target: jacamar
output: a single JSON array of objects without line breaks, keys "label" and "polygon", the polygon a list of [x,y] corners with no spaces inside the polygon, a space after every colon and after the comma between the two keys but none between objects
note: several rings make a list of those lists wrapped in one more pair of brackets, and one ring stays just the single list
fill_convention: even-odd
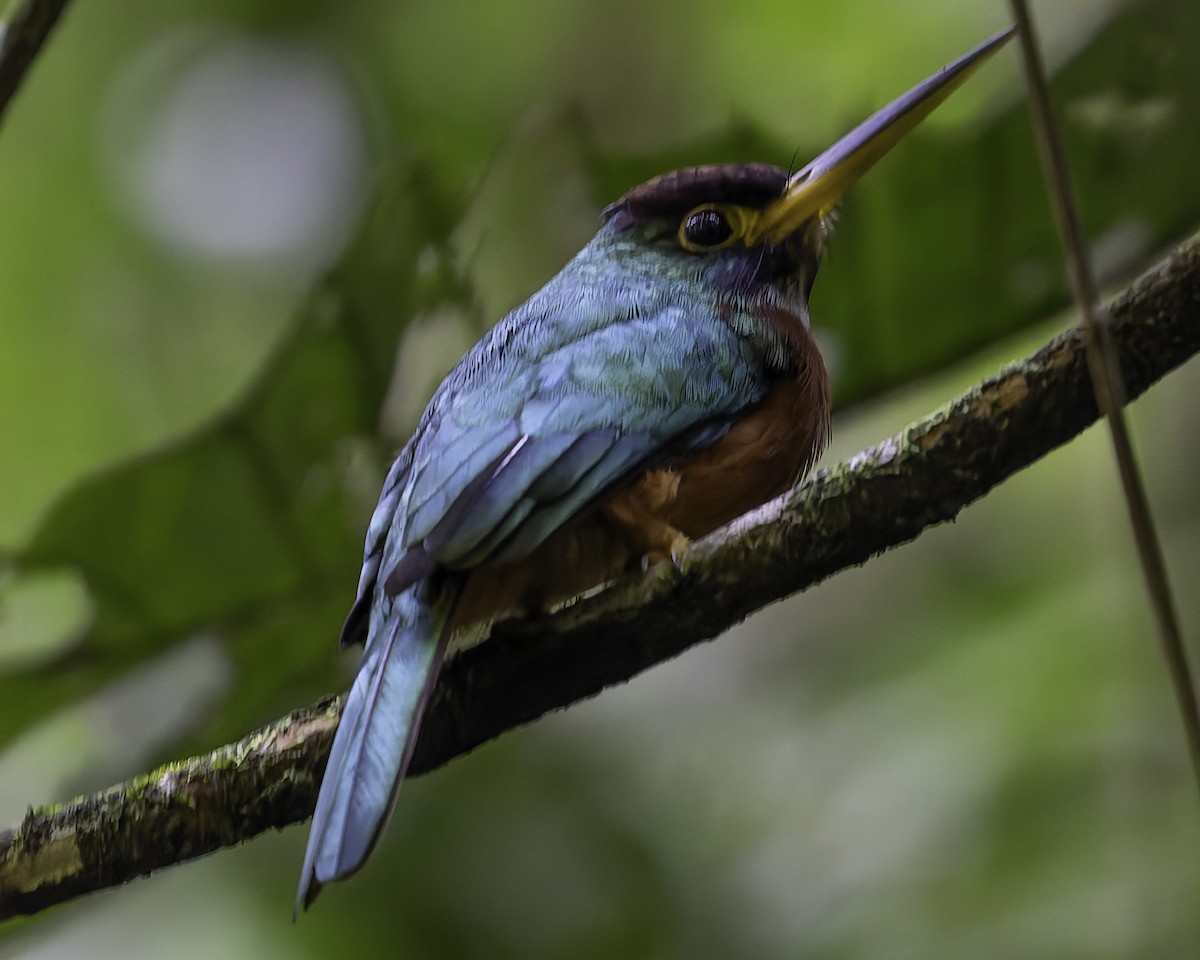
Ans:
[{"label": "jacamar", "polygon": [[679,557],[686,544],[789,489],[807,470],[828,440],[830,399],[827,372],[810,331],[808,298],[832,224],[831,213],[846,189],[964,81],[1012,32],[1004,32],[940,71],[870,118],[794,175],[768,164],[727,164],[680,169],[643,183],[604,210],[597,234],[551,281],[489,331],[446,376],[389,472],[369,526],[356,600],[343,628],[341,645],[366,645],[338,727],[314,814],[296,907],[312,902],[322,884],[348,876],[362,866],[389,817],[450,639],[506,615],[537,612],[639,566]]}]

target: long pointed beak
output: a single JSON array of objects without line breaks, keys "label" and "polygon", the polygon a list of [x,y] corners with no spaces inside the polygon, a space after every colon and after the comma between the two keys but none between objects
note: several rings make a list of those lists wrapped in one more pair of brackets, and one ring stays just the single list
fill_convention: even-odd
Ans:
[{"label": "long pointed beak", "polygon": [[811,218],[828,213],[851,185],[924,119],[1015,34],[1015,28],[1010,27],[939,71],[876,113],[838,141],[789,179],[784,193],[760,212],[746,243],[780,242]]}]

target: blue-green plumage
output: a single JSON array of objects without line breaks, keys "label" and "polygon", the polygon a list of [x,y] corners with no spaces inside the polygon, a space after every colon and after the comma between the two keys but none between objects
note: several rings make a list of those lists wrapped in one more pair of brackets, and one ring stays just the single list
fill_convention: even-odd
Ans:
[{"label": "blue-green plumage", "polygon": [[387,570],[413,552],[425,553],[432,564],[449,570],[472,567],[498,552],[517,560],[604,490],[657,457],[679,457],[712,443],[739,412],[764,398],[773,382],[788,375],[791,363],[783,336],[753,319],[753,306],[785,296],[770,286],[751,296],[709,281],[714,265],[684,253],[671,256],[634,239],[610,222],[552,281],[493,328],[446,376],[392,471],[368,535],[368,566],[376,553]]},{"label": "blue-green plumage", "polygon": [[344,643],[366,639],[363,660],[340,723],[313,824],[298,901],[308,903],[322,884],[342,877],[360,867],[387,817],[445,646],[444,628],[460,582],[454,574],[484,563],[517,562],[605,493],[656,465],[667,464],[713,445],[742,411],[764,398],[774,382],[790,374],[791,359],[781,333],[754,320],[753,309],[763,299],[801,310],[803,293],[796,270],[781,274],[782,286],[751,283],[764,265],[759,251],[745,250],[734,267],[646,240],[656,223],[611,217],[592,241],[543,288],[494,327],[447,375],[391,471],[369,528],[358,602],[348,621]]},{"label": "blue-green plumage", "polygon": [[606,210],[598,234],[553,280],[494,327],[447,375],[390,471],[368,529],[358,596],[343,629],[342,644],[365,643],[362,662],[343,711],[314,816],[296,905],[309,903],[323,884],[358,870],[381,833],[416,740],[421,716],[454,629],[525,607],[529,600],[565,599],[646,558],[674,557],[681,541],[703,534],[784,490],[809,466],[828,436],[828,378],[808,329],[807,298],[821,257],[833,207],[841,193],[1012,35],[1007,30],[934,75],[870,118],[794,175],[764,164],[733,164],[683,169],[642,184]]},{"label": "blue-green plumage", "polygon": [[392,599],[387,597],[372,611],[369,637],[358,673],[347,699],[314,814],[297,902],[297,910],[315,896],[322,882],[348,875],[363,862],[376,841],[393,803],[403,771],[410,757],[421,713],[431,691],[445,648],[444,626],[453,600],[453,589],[439,588],[428,577]]}]

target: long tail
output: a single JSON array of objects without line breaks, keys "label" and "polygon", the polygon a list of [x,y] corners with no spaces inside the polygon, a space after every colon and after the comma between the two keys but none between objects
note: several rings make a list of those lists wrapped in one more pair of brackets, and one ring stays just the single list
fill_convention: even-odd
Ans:
[{"label": "long tail", "polygon": [[425,706],[435,684],[446,646],[445,628],[454,595],[446,590],[434,598],[431,583],[423,579],[395,598],[388,620],[373,627],[336,733],[313,817],[293,918],[316,898],[323,884],[344,878],[359,869],[375,845],[391,813],[400,784],[411,757]]}]

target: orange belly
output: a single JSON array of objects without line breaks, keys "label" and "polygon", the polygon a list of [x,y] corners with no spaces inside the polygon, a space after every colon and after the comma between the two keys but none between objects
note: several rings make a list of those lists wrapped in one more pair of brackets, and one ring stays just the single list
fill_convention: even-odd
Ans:
[{"label": "orange belly", "polygon": [[638,499],[672,527],[693,539],[704,535],[791,488],[818,456],[828,436],[828,399],[823,402],[812,396],[810,384],[789,380],[774,389],[762,403],[733,425],[717,443],[690,460],[647,473],[627,494]]}]

